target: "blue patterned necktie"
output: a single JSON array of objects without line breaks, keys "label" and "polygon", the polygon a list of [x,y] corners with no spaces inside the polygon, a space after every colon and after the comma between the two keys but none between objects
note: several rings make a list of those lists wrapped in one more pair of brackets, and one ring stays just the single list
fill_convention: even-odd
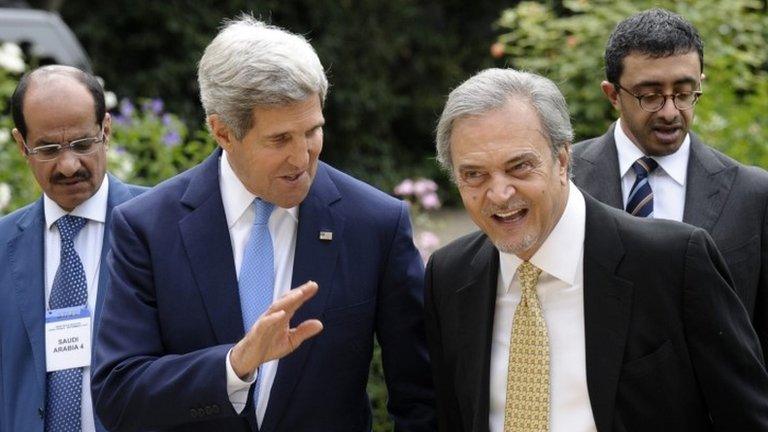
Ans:
[{"label": "blue patterned necktie", "polygon": [[[257,198],[253,204],[255,215],[254,223],[245,249],[239,277],[239,293],[244,327],[246,334],[257,320],[267,309],[271,305],[273,298],[275,276],[274,263],[274,256],[272,240],[268,227],[268,222],[275,205]],[[254,410],[257,406],[259,391],[258,380],[253,392]]]},{"label": "blue patterned necktie", "polygon": [[[61,237],[60,261],[59,266],[55,275],[49,300],[49,309],[53,310],[83,305],[87,304],[87,289],[85,273],[81,260],[74,248],[74,239],[86,223],[86,219],[69,215],[65,215],[56,222]],[[82,367],[62,370],[47,373],[47,393],[45,423],[45,432],[81,432],[81,417]]]},{"label": "blue patterned necktie", "polygon": [[636,179],[630,191],[626,207],[626,211],[634,216],[643,217],[653,217],[653,192],[650,186],[648,177],[650,173],[658,167],[658,163],[653,159],[645,156],[633,163],[632,168],[636,175]]}]

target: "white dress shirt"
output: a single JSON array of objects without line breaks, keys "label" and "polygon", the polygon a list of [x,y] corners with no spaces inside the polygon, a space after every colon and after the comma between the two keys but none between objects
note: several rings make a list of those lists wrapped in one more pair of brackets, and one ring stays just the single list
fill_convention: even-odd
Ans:
[{"label": "white dress shirt", "polygon": [[[660,165],[649,175],[649,183],[653,192],[653,217],[663,219],[682,221],[683,216],[686,190],[687,168],[690,151],[690,135],[686,134],[682,144],[675,153],[665,156],[655,156],[651,157]],[[636,177],[635,172],[631,167],[634,162],[645,155],[627,136],[621,126],[621,119],[619,119],[614,129],[614,138],[617,148],[623,199],[623,207],[626,208],[627,200]]]},{"label": "white dress shirt", "polygon": [[[570,182],[568,201],[563,214],[551,233],[529,261],[542,271],[537,288],[537,292],[547,327],[550,349],[550,432],[579,432],[596,431],[587,388],[583,291],[583,258],[585,223],[586,216],[583,194]],[[489,423],[491,432],[503,432],[504,414],[511,333],[514,312],[521,298],[521,287],[516,272],[522,260],[515,255],[500,252],[500,267],[492,337],[490,379],[490,404]]]},{"label": "white dress shirt", "polygon": [[[223,151],[220,160],[220,189],[234,257],[235,268],[239,277],[246,245],[251,233],[255,214],[252,204],[256,196],[247,190],[231,168],[227,158],[227,152]],[[291,287],[298,220],[298,207],[287,209],[276,207],[268,220],[268,227],[273,243],[275,274],[275,283],[273,295],[273,301],[289,291]],[[228,354],[226,359],[227,379],[227,392],[234,409],[240,414],[246,403],[250,387],[256,380],[259,387],[259,395],[256,412],[258,422],[260,425],[263,419],[278,366],[278,360],[274,360],[261,365],[257,373],[247,381],[243,381],[237,376],[232,368]]]},{"label": "white dress shirt", "polygon": [[[93,331],[94,314],[98,291],[98,284],[101,254],[103,242],[108,200],[109,180],[106,174],[101,185],[95,194],[70,212],[64,210],[46,195],[42,198],[44,202],[45,226],[45,310],[49,310],[49,300],[55,275],[59,266],[61,242],[60,234],[55,222],[60,218],[68,214],[85,218],[87,222],[74,239],[74,247],[82,262],[86,278],[87,290],[87,304],[92,319],[91,324],[91,331]],[[95,432],[95,426],[90,388],[90,367],[84,367],[82,377],[81,418],[82,432]]]}]

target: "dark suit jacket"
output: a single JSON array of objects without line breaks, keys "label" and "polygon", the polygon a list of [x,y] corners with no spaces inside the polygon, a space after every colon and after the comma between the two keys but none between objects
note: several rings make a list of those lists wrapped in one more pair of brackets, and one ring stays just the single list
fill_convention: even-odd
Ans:
[{"label": "dark suit jacket", "polygon": [[[592,410],[598,431],[741,431],[768,431],[768,376],[762,365],[758,342],[744,309],[733,292],[724,264],[709,236],[702,230],[672,221],[639,219],[608,207],[586,195],[586,223],[584,251],[584,308],[587,386]],[[480,232],[461,238],[435,253],[427,266],[426,305],[427,335],[434,372],[441,431],[488,431],[490,355],[499,263],[497,248]]]},{"label": "dark suit jacket", "polygon": [[[30,431],[43,431],[46,390],[44,318],[46,308],[44,302],[45,289],[44,242],[45,218],[42,196],[39,200],[0,219],[0,314],[0,432]],[[108,251],[109,232],[108,228],[114,207],[141,193],[145,188],[124,184],[114,177],[110,176],[108,203],[99,277],[97,299],[93,322],[93,334],[97,331],[104,295],[109,290],[109,282],[106,257]],[[97,419],[96,424],[97,431],[105,431]]]},{"label": "dark suit jacket", "polygon": [[[92,387],[97,411],[104,424],[113,431],[156,429],[180,431],[243,431],[256,430],[252,396],[240,417],[233,409],[226,391],[225,355],[244,334],[233,255],[219,187],[219,150],[200,165],[170,180],[130,204],[116,209],[113,227],[114,244],[110,264],[114,287],[105,300],[102,324],[97,336],[96,365]],[[413,244],[407,207],[400,201],[321,163],[307,198],[300,204],[292,287],[314,279],[319,285],[319,292],[296,313],[291,324],[318,317],[325,325],[323,332],[280,360],[261,431],[370,431],[371,414],[366,388],[375,332],[380,342],[389,395],[388,408],[399,431],[431,430],[434,426],[433,392],[423,326],[423,264]],[[333,231],[333,241],[319,240],[319,231]]]},{"label": "dark suit jacket", "polygon": [[[742,165],[701,142],[692,132],[684,209],[683,222],[705,229],[711,235],[724,258],[733,280],[735,290],[748,312],[762,344],[764,357],[768,357],[768,172],[759,168]],[[576,144],[573,148],[573,179],[576,185],[600,201],[616,208],[623,208],[617,152],[613,135],[614,124],[605,135]]]}]

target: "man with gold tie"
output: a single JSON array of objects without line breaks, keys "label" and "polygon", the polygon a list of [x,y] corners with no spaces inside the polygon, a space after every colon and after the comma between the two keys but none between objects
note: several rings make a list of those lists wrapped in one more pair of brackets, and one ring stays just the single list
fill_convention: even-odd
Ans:
[{"label": "man with gold tie", "polygon": [[768,429],[768,382],[759,343],[713,241],[705,231],[678,222],[640,219],[600,203],[570,183],[570,147],[573,137],[566,102],[554,83],[540,76],[508,69],[490,69],[473,76],[450,94],[437,128],[437,158],[458,186],[465,207],[481,231],[465,236],[433,254],[426,273],[426,326],[435,380],[440,431],[619,431],[638,430],[755,431]]}]

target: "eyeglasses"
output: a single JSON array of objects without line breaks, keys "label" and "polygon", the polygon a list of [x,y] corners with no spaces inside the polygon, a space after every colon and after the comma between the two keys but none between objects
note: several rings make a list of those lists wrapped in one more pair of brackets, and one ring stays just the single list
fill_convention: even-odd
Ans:
[{"label": "eyeglasses", "polygon": [[703,92],[701,91],[694,91],[680,92],[669,95],[665,95],[660,93],[649,93],[640,95],[634,94],[617,83],[612,84],[619,89],[624,91],[637,99],[641,108],[645,111],[650,112],[656,112],[662,109],[666,103],[667,99],[671,98],[674,105],[679,111],[691,109],[696,104]]},{"label": "eyeglasses", "polygon": [[76,154],[82,156],[89,155],[98,150],[100,144],[106,142],[106,136],[100,131],[100,136],[79,139],[59,144],[51,144],[39,146],[30,149],[25,142],[24,147],[28,156],[32,157],[37,160],[42,162],[55,160],[61,155],[64,150],[69,149]]}]

